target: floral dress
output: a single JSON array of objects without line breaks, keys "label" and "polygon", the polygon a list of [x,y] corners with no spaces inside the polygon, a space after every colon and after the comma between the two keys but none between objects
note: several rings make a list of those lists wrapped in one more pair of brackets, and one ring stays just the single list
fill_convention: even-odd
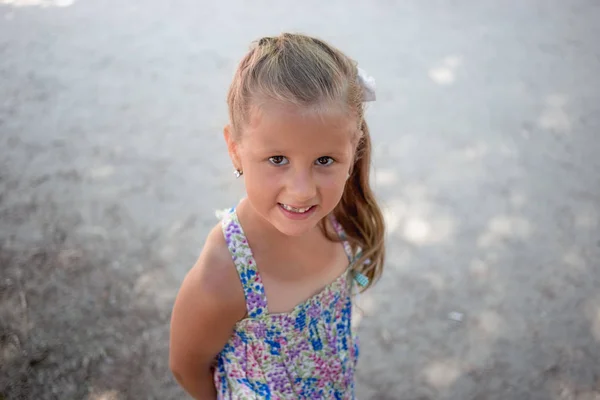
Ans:
[{"label": "floral dress", "polygon": [[[214,380],[219,399],[354,399],[354,375],[358,354],[358,345],[351,327],[353,281],[350,277],[350,268],[317,294],[295,307],[290,313],[269,314],[263,285],[250,248],[234,209],[224,213],[222,224],[225,237],[244,289],[248,316],[237,323],[230,339],[218,356],[214,376]],[[354,258],[348,242],[343,242],[351,264]],[[339,224],[332,219],[333,225],[343,239],[343,233]]]}]

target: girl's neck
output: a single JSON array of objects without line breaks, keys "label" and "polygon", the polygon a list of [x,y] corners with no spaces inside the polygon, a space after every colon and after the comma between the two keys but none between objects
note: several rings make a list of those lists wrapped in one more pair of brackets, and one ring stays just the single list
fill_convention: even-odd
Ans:
[{"label": "girl's neck", "polygon": [[237,214],[241,224],[247,236],[259,237],[272,246],[297,246],[310,245],[318,235],[322,236],[321,230],[319,226],[315,226],[312,230],[300,236],[289,236],[282,233],[268,221],[256,212],[247,199],[243,199],[236,209]]},{"label": "girl's neck", "polygon": [[[272,282],[278,281],[282,282],[315,280],[327,283],[340,274],[347,266],[347,259],[344,251],[340,245],[329,240],[318,225],[302,236],[289,236],[282,233],[253,209],[248,200],[244,200],[237,206],[237,214],[255,259],[256,265],[263,279]],[[325,268],[323,266],[333,266],[331,272],[329,267]],[[325,285],[318,284],[319,289]]]}]

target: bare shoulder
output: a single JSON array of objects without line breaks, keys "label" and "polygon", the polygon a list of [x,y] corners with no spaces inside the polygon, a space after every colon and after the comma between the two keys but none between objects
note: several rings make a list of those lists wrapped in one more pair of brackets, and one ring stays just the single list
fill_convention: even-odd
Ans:
[{"label": "bare shoulder", "polygon": [[225,345],[231,336],[236,323],[244,317],[246,312],[244,291],[219,224],[209,234],[200,256],[185,278],[177,295],[171,319],[170,361],[172,368],[185,375],[187,371],[195,371],[196,365],[201,364],[205,366],[210,364]]},{"label": "bare shoulder", "polygon": [[199,296],[223,309],[240,315],[240,319],[245,315],[245,303],[244,292],[236,268],[224,237],[220,224],[212,229],[207,238],[199,258],[188,274],[181,289],[187,283],[197,291]]}]

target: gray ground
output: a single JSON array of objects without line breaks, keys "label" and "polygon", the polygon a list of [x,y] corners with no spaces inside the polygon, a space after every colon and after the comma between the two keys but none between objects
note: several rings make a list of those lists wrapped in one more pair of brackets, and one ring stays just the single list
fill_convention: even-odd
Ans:
[{"label": "gray ground", "polygon": [[316,34],[345,50],[377,79],[379,101],[370,106],[369,117],[375,144],[375,181],[389,223],[389,256],[383,280],[360,299],[362,314],[357,317],[362,346],[358,386],[359,399],[559,399],[600,400],[600,159],[600,90],[600,3],[592,0],[430,1],[231,2],[225,3],[184,1],[0,0],[0,399],[185,399],[167,371],[168,319],[177,286],[200,251],[206,233],[215,222],[213,210],[235,204],[243,189],[234,181],[220,132],[226,120],[225,92],[236,63],[252,38],[287,30]]}]

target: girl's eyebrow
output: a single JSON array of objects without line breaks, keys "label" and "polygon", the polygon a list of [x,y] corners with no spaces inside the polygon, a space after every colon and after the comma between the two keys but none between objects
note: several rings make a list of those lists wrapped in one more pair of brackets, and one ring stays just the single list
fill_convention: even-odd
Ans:
[{"label": "girl's eyebrow", "polygon": [[[334,151],[315,153],[313,156],[314,160],[320,157],[331,157],[337,160],[343,159],[347,156],[338,150]],[[256,152],[262,156],[274,156],[279,155],[289,157],[290,153],[273,148],[274,149],[264,149]]]},{"label": "girl's eyebrow", "polygon": [[282,151],[281,150],[281,149],[273,147],[262,147],[255,150],[257,151],[255,152],[260,153],[278,154],[282,154],[286,152]]}]

